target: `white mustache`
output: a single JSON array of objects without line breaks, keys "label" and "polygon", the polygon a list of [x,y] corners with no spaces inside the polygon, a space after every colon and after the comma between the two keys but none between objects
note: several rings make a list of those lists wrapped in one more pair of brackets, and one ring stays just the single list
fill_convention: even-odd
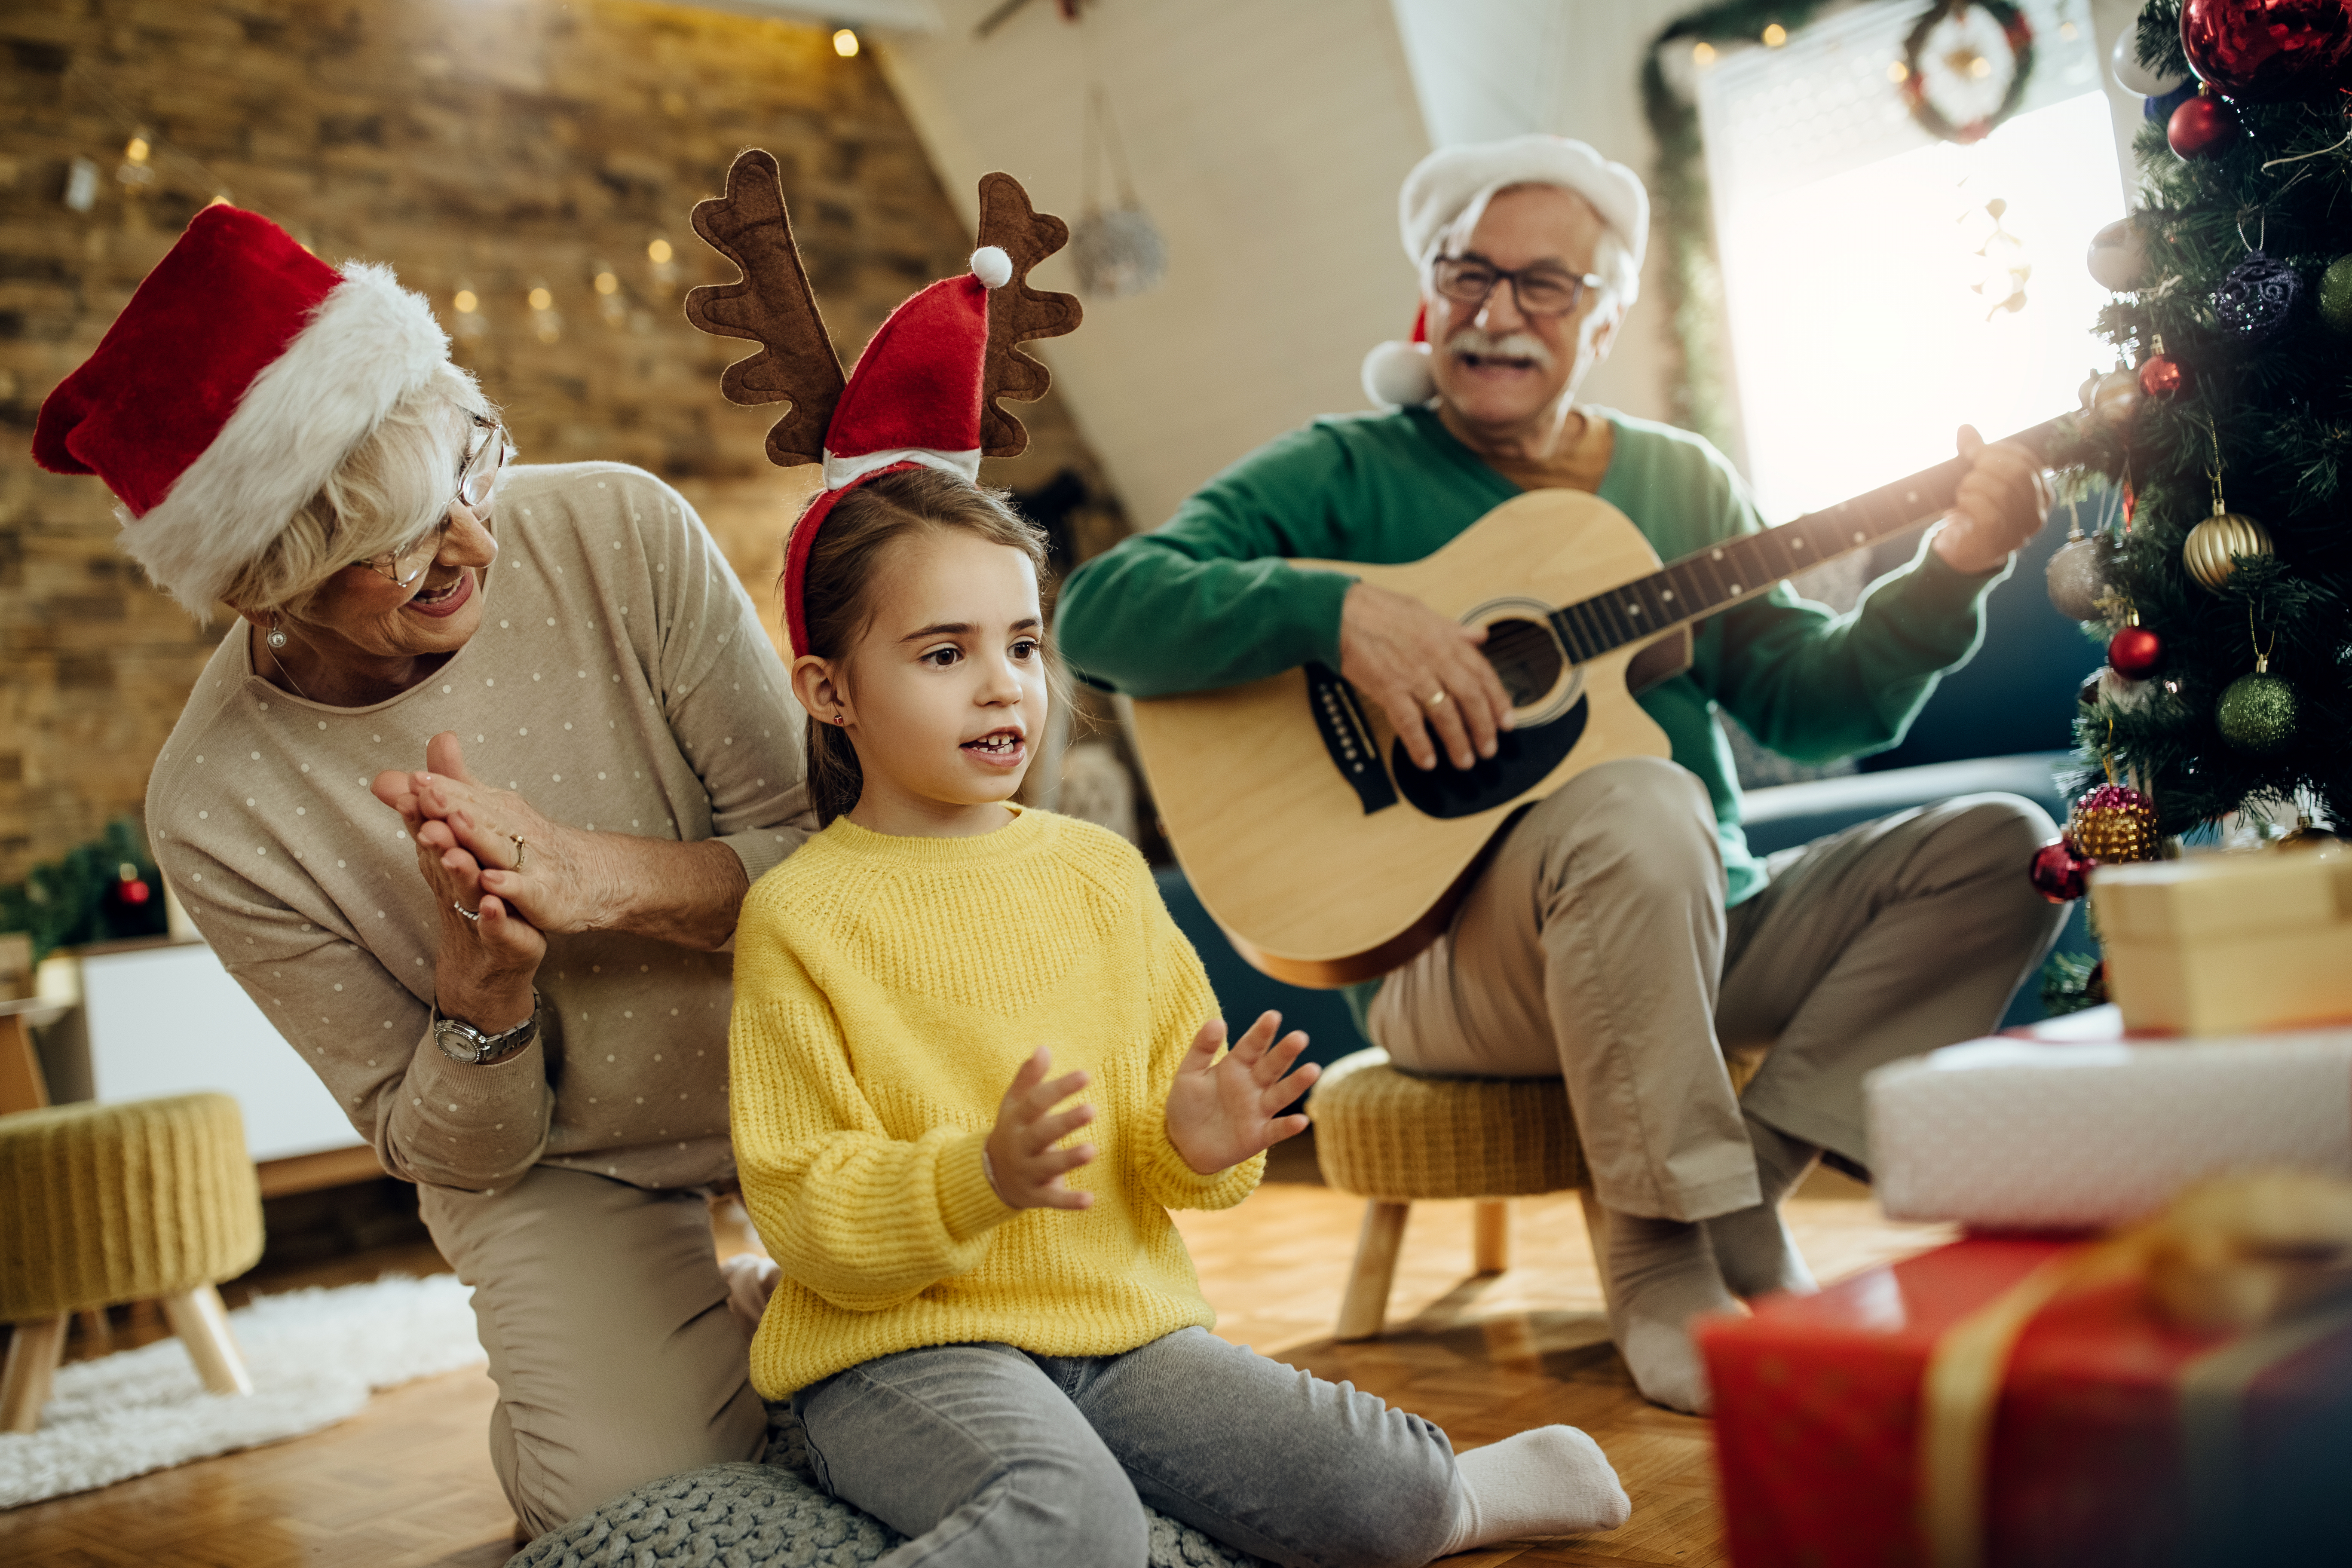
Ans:
[{"label": "white mustache", "polygon": [[1465,328],[1449,338],[1446,344],[1447,353],[1457,357],[1466,354],[1487,358],[1521,359],[1530,361],[1539,368],[1549,371],[1554,363],[1554,356],[1547,345],[1528,332],[1517,331],[1497,337],[1474,326]]}]

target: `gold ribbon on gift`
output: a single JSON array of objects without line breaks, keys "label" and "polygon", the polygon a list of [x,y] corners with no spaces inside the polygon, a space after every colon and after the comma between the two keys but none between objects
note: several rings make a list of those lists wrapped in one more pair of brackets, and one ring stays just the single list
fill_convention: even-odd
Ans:
[{"label": "gold ribbon on gift", "polygon": [[2273,1172],[2215,1179],[2184,1192],[2160,1217],[2114,1237],[2062,1252],[1944,1333],[1923,1373],[1919,1441],[1919,1517],[1933,1568],[1983,1568],[1988,1472],[1994,1419],[2012,1351],[2030,1321],[2059,1297],[2129,1279],[2138,1279],[2152,1309],[2176,1326],[2196,1331],[2264,1330],[2190,1363],[2181,1379],[2183,1435],[2193,1510],[2202,1519],[2224,1519],[2237,1507],[2236,1414],[2245,1389],[2263,1370],[2352,1323],[2352,1310],[2321,1310],[2352,1289],[2352,1181],[2300,1172]]}]

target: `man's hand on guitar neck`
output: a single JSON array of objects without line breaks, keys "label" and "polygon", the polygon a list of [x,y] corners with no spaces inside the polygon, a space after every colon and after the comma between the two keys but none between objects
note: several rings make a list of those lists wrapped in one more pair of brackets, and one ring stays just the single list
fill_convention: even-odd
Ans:
[{"label": "man's hand on guitar neck", "polygon": [[1972,426],[1963,426],[1958,432],[1958,454],[1973,463],[1959,483],[1953,506],[1937,526],[1932,548],[1954,570],[1967,575],[1981,575],[1997,570],[2043,526],[2053,495],[2040,459],[2023,447],[2009,443],[1988,446]]},{"label": "man's hand on guitar neck", "polygon": [[1510,702],[1496,672],[1480,651],[1486,630],[1465,627],[1408,595],[1359,581],[1344,597],[1340,635],[1341,674],[1365,697],[1379,705],[1415,764],[1425,770],[1435,767],[1440,743],[1455,767],[1467,770],[1478,759],[1495,756],[1496,732],[1511,727]]}]

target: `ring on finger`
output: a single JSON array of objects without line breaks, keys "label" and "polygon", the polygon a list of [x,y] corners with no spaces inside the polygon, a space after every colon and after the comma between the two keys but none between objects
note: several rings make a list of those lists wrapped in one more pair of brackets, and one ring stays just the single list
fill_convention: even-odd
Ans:
[{"label": "ring on finger", "polygon": [[515,846],[517,858],[511,869],[518,872],[522,870],[525,863],[527,842],[523,836],[507,835]]},{"label": "ring on finger", "polygon": [[1425,709],[1433,711],[1446,702],[1449,694],[1442,688],[1433,695],[1421,700]]},{"label": "ring on finger", "polygon": [[452,907],[454,910],[470,922],[478,922],[480,916],[478,911],[467,910],[460,904],[453,900]]}]

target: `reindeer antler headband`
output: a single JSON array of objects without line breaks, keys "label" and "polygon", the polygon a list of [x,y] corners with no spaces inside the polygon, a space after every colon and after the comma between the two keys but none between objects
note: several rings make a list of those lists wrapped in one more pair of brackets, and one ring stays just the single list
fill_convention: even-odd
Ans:
[{"label": "reindeer antler headband", "polygon": [[695,288],[685,300],[688,319],[703,331],[758,342],[761,351],[728,367],[720,384],[728,399],[743,406],[784,401],[790,409],[768,432],[766,453],[779,466],[822,463],[826,485],[803,511],[788,543],[783,595],[787,630],[795,655],[807,653],[803,589],[809,550],[826,514],[843,491],[877,474],[925,465],[975,479],[980,458],[1018,456],[1028,444],[1025,429],[997,400],[1035,400],[1050,386],[1050,373],[1019,343],[1073,331],[1082,316],[1075,297],[1030,289],[1025,275],[1066,242],[1068,230],[1059,218],[1035,212],[1017,181],[995,172],[980,181],[980,243],[968,275],[932,284],[892,311],[845,381],[793,242],[775,159],[755,148],[740,153],[730,170],[724,196],[699,203],[692,214],[697,233],[742,270],[740,282]]}]

